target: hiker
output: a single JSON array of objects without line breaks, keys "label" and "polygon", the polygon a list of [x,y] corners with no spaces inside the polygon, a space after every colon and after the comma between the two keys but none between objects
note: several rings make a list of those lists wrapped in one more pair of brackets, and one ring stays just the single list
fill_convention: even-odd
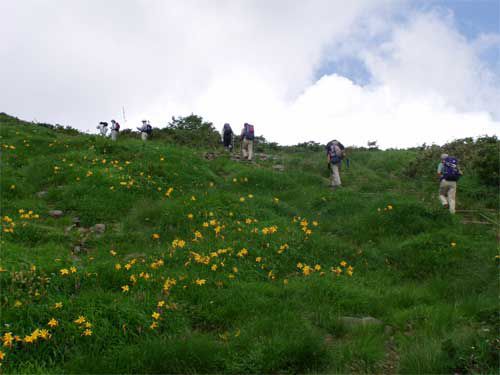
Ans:
[{"label": "hiker", "polygon": [[331,185],[333,189],[335,189],[341,186],[340,169],[343,157],[343,152],[344,146],[340,142],[336,140],[331,140],[333,141],[328,142],[326,146],[326,150],[329,167],[331,171]]},{"label": "hiker", "polygon": [[147,120],[142,120],[142,126],[137,128],[141,133],[141,138],[144,142],[145,141],[151,136],[152,132],[152,127]]},{"label": "hiker", "polygon": [[458,165],[458,161],[457,159],[446,154],[441,154],[441,161],[438,166],[437,173],[440,179],[439,198],[443,207],[449,210],[451,214],[455,214],[457,182],[462,175],[462,173]]},{"label": "hiker", "polygon": [[97,128],[99,131],[101,136],[105,137],[107,133],[108,129],[108,123],[106,122],[100,122]]},{"label": "hiker", "polygon": [[241,133],[242,145],[242,155],[243,159],[247,159],[247,160],[251,161],[253,157],[253,145],[255,136],[254,127],[253,125],[246,123],[245,123]]},{"label": "hiker", "polygon": [[223,144],[225,149],[231,152],[233,148],[233,131],[229,123],[225,123],[222,130],[223,139]]},{"label": "hiker", "polygon": [[111,120],[111,139],[114,141],[118,140],[117,139],[120,128],[120,124],[114,120]]}]

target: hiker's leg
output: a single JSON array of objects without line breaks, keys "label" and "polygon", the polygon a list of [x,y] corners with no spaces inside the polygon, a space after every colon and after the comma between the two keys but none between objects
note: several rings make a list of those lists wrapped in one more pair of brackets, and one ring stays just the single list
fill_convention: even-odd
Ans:
[{"label": "hiker's leg", "polygon": [[457,185],[455,181],[451,182],[449,182],[450,186],[448,191],[448,195],[449,209],[451,214],[455,214],[456,198],[456,185]]},{"label": "hiker's leg", "polygon": [[248,160],[252,160],[253,156],[253,141],[249,141],[248,144]]},{"label": "hiker's leg", "polygon": [[443,180],[440,182],[439,193],[439,197],[440,201],[443,206],[448,206],[448,196],[447,198],[448,188],[445,180]]},{"label": "hiker's leg", "polygon": [[244,159],[247,158],[247,154],[248,140],[244,139],[243,138],[242,145],[242,156]]},{"label": "hiker's leg", "polygon": [[331,165],[332,175],[332,186],[335,187],[340,186],[341,184],[340,176],[339,173],[339,169],[337,164],[333,164]]}]

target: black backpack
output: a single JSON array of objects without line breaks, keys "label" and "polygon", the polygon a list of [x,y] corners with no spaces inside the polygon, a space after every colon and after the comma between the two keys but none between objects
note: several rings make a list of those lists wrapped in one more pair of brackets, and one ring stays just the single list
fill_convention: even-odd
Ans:
[{"label": "black backpack", "polygon": [[149,135],[151,135],[153,130],[151,125],[149,123],[148,125],[147,123],[145,132]]}]

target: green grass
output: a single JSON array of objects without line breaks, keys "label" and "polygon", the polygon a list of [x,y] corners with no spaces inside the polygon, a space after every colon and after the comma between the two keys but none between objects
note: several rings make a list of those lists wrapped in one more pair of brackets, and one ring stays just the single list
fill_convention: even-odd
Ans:
[{"label": "green grass", "polygon": [[[414,151],[352,151],[351,169],[342,171],[343,189],[334,192],[329,189],[324,154],[311,152],[279,153],[286,172],[275,172],[270,161],[242,165],[223,156],[211,161],[204,160],[201,150],[123,138],[116,143],[98,137],[65,134],[0,115],[2,229],[9,229],[8,216],[15,224],[13,233],[2,231],[0,260],[1,336],[9,332],[23,340],[3,347],[2,371],[8,373],[385,373],[389,365],[399,373],[492,373],[498,371],[498,264],[495,230],[491,225],[465,225],[438,206],[436,181],[428,179],[414,180],[404,177],[405,166],[417,155]],[[475,175],[467,175],[459,182],[458,203],[461,208],[498,206],[498,196],[493,189],[480,185]],[[371,316],[383,321],[382,326],[346,327],[338,318]],[[108,227],[102,236],[69,228],[77,215],[85,229],[102,222]],[[24,339],[36,329],[48,329],[52,337],[29,343]],[[82,336],[85,327],[74,322],[81,315],[91,324],[92,336]],[[65,214],[60,220],[49,217],[48,210],[61,209]],[[20,210],[33,211],[31,218],[21,218]],[[185,247],[174,247],[173,240],[185,240]],[[390,341],[398,356],[387,355]],[[59,322],[55,328],[46,325],[53,317]],[[165,291],[164,286],[167,279],[176,281]],[[41,198],[35,194],[42,190],[48,193]],[[160,313],[157,322],[151,315]],[[197,230],[203,236],[195,240]]]}]

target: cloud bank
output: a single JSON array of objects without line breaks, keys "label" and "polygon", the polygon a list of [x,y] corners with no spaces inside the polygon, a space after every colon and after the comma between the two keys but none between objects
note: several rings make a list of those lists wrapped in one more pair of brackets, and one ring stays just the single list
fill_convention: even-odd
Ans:
[{"label": "cloud bank", "polygon": [[[499,133],[500,72],[483,58],[486,53],[500,46],[499,34],[484,34],[471,41],[457,31],[452,12],[439,8],[423,13],[412,9],[410,3],[381,0],[355,1],[348,5],[330,1],[194,1],[56,1],[1,2],[0,12],[7,16],[0,26],[0,33],[7,36],[0,50],[0,110],[25,118],[71,125],[83,130],[93,130],[100,120],[115,118],[122,120],[122,105],[126,110],[127,127],[133,127],[143,118],[148,118],[156,126],[164,126],[173,115],[199,114],[219,127],[228,121],[237,129],[245,122],[255,123],[258,134],[284,145],[310,140],[325,142],[332,138],[342,139],[344,143],[361,145],[372,139],[387,147],[401,147],[433,142],[441,143],[459,137]],[[350,61],[363,68],[368,78],[365,83],[334,68],[343,63],[349,72]]]}]

